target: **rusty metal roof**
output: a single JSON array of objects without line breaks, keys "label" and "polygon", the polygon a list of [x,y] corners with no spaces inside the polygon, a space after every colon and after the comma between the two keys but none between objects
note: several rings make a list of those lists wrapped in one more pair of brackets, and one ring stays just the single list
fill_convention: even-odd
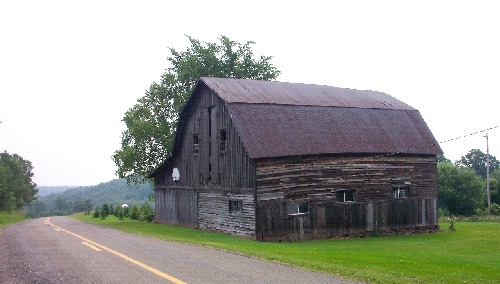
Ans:
[{"label": "rusty metal roof", "polygon": [[428,154],[433,155],[441,153],[441,149],[418,111],[412,110],[369,109],[333,107],[249,104],[236,103],[226,105],[246,149],[250,157],[255,158],[320,154],[351,154],[370,153],[377,154],[394,153],[415,154]]},{"label": "rusty metal roof", "polygon": [[318,85],[255,80],[224,78],[218,78],[202,77],[201,81],[222,98],[227,103],[273,104],[286,105],[298,105],[342,107],[386,109],[415,110],[412,107],[402,102],[387,94],[381,92],[350,89]]},{"label": "rusty metal roof", "polygon": [[225,103],[249,156],[255,158],[320,154],[361,154],[372,153],[379,154],[390,153],[423,154],[435,155],[443,153],[419,111],[385,93],[373,91],[364,91],[326,86],[240,79],[204,78],[200,81],[218,95]]}]

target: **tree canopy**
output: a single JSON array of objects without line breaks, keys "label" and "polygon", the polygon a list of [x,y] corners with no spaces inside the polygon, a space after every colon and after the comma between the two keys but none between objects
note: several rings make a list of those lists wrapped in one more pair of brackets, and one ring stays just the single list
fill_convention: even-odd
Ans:
[{"label": "tree canopy", "polygon": [[[487,155],[481,151],[477,149],[472,149],[466,155],[461,157],[461,159],[456,162],[457,165],[473,169],[477,174],[486,179],[487,167]],[[498,160],[497,160],[495,156],[490,155],[490,174],[499,168],[500,164]]]},{"label": "tree canopy", "polygon": [[32,180],[33,175],[32,171],[33,167],[30,161],[24,159],[20,156],[16,154],[11,155],[6,151],[0,154],[0,211],[12,211],[18,209],[34,200],[34,197],[37,192],[36,185]]},{"label": "tree canopy", "polygon": [[484,189],[485,185],[484,180],[474,172],[474,170],[469,168],[456,166],[448,162],[442,162],[437,164],[438,180],[438,192],[439,196],[438,201],[440,207],[448,210],[450,214],[459,215],[464,215],[469,216],[474,214],[476,209],[480,208],[484,205],[485,197],[485,193]]},{"label": "tree canopy", "polygon": [[202,77],[243,78],[261,80],[274,80],[281,72],[271,64],[272,56],[262,56],[256,59],[252,50],[253,41],[248,41],[244,44],[231,40],[227,37],[221,36],[218,42],[201,42],[188,36],[191,46],[184,51],[178,51],[173,48],[169,48],[171,55],[168,60],[172,66],[162,75],[159,83],[153,82],[143,97],[139,98],[135,105],[126,112],[123,119],[127,128],[122,134],[121,148],[115,152],[112,158],[117,166],[117,175],[121,178],[126,178],[128,182],[138,183],[143,181],[154,169],[170,155],[175,136],[179,115],[196,83]]}]

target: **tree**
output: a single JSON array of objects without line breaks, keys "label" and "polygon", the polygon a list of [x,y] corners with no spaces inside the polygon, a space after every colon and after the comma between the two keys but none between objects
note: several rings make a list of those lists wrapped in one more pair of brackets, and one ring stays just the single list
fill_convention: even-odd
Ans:
[{"label": "tree", "polygon": [[34,197],[37,192],[36,185],[32,180],[33,175],[32,171],[33,167],[30,161],[24,159],[20,156],[16,154],[11,155],[6,151],[0,154],[0,211],[10,211],[18,209],[34,200]]},{"label": "tree", "polygon": [[[487,165],[487,155],[481,151],[477,149],[471,149],[467,155],[461,157],[461,159],[456,162],[456,165],[465,167],[473,169],[477,174],[486,179]],[[490,155],[490,174],[499,168],[500,164],[498,160],[497,160],[495,156]]]},{"label": "tree", "polygon": [[127,111],[123,119],[127,128],[122,134],[121,148],[115,152],[112,158],[117,166],[117,175],[122,178],[126,178],[128,182],[140,183],[162,162],[170,155],[174,140],[179,115],[195,85],[199,78],[205,76],[231,78],[242,78],[262,80],[275,80],[280,73],[270,62],[273,57],[267,56],[262,56],[258,59],[254,58],[252,48],[253,42],[249,41],[244,44],[231,40],[225,36],[221,36],[218,43],[201,42],[188,36],[191,45],[187,50],[179,52],[173,48],[169,48],[171,55],[168,59],[172,66],[162,75],[159,83],[153,82],[143,97],[138,100],[137,104]]},{"label": "tree", "polygon": [[500,170],[495,170],[490,177],[491,181],[490,186],[490,194],[491,202],[500,205]]},{"label": "tree", "polygon": [[452,214],[469,216],[474,214],[476,209],[479,209],[484,206],[485,200],[485,194],[484,190],[485,184],[484,180],[471,169],[454,165],[451,163],[440,163],[437,165],[438,179],[438,201],[440,207],[447,210]]},{"label": "tree", "polygon": [[451,162],[452,161],[448,159],[442,154],[440,155],[438,155],[437,158],[437,163],[447,162]]}]

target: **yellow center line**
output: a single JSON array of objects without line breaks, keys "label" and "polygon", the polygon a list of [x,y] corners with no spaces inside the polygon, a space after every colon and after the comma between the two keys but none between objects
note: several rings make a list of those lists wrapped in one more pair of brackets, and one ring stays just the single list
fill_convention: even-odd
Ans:
[{"label": "yellow center line", "polygon": [[101,249],[109,252],[130,262],[151,272],[159,276],[176,284],[184,284],[187,283],[180,280],[176,278],[156,269],[136,260],[126,255],[111,249],[107,247],[74,233],[55,225],[50,222],[50,217],[44,220],[44,223],[69,234],[84,241],[85,242]]},{"label": "yellow center line", "polygon": [[83,242],[81,243],[87,246],[96,251],[100,251],[98,252],[103,251],[98,248],[86,242]]}]

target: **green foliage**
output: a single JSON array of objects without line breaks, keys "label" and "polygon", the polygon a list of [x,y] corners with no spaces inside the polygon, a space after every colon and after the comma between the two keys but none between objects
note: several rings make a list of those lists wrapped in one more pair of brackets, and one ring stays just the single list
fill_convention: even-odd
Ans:
[{"label": "green foliage", "polygon": [[443,154],[439,155],[437,157],[437,163],[450,162],[451,164],[451,160],[447,159]]},{"label": "green foliage", "polygon": [[124,217],[129,218],[130,216],[130,209],[129,207],[125,207],[124,210]]},{"label": "green foliage", "polygon": [[33,201],[34,197],[37,192],[36,185],[32,180],[34,174],[32,173],[33,167],[30,161],[24,159],[20,156],[16,154],[11,155],[5,151],[6,152],[0,153],[0,211],[5,211],[10,212],[19,209]]},{"label": "green foliage", "polygon": [[151,222],[154,220],[155,212],[153,208],[148,203],[144,203],[141,207],[141,215],[140,220]]},{"label": "green foliage", "polygon": [[[94,206],[101,206],[106,203],[110,206],[110,215],[115,211],[111,209],[111,204],[116,204],[119,206],[124,203],[140,203],[147,202],[149,196],[152,191],[152,186],[148,183],[141,184],[134,186],[129,186],[125,179],[116,179],[111,181],[93,186],[70,188],[65,187],[65,191],[51,194],[52,188],[48,187],[43,187],[46,194],[42,196],[38,196],[36,201],[26,208],[26,215],[32,218],[43,216],[58,215],[67,215],[79,212],[91,211]],[[59,191],[59,187],[54,188]]]},{"label": "green foliage", "polygon": [[500,216],[500,205],[496,203],[491,203],[491,214],[496,216]]},{"label": "green foliage", "polygon": [[115,216],[119,218],[121,220],[123,220],[125,216],[124,211],[124,210],[121,206],[117,205],[115,208],[114,215]]},{"label": "green foliage", "polygon": [[[181,227],[129,220],[120,221],[111,217],[104,221],[94,219],[83,216],[77,216],[78,219],[104,225],[127,232],[173,241],[196,244],[249,255],[334,275],[338,275],[361,282],[374,283],[497,283],[500,278],[500,272],[498,268],[498,254],[500,246],[500,223],[490,222],[475,222],[465,223],[456,221],[454,225],[457,230],[453,233],[445,229],[439,233],[408,236],[398,236],[371,238],[334,239],[284,243],[265,243],[240,238],[225,234]],[[449,223],[441,223],[442,228],[447,228]]]},{"label": "green foliage", "polygon": [[119,177],[126,178],[128,182],[135,183],[141,182],[162,162],[170,155],[175,137],[177,122],[179,115],[196,83],[202,77],[245,78],[263,80],[275,80],[280,73],[271,63],[272,56],[264,56],[255,59],[252,49],[253,41],[242,44],[223,36],[221,36],[218,43],[201,42],[188,36],[191,46],[185,51],[178,51],[173,48],[169,48],[172,55],[168,59],[172,66],[162,75],[159,83],[152,83],[144,96],[138,100],[137,104],[127,111],[123,119],[127,128],[122,134],[121,149],[117,150],[112,157],[117,167],[117,173]]},{"label": "green foliage", "polygon": [[[472,149],[456,163],[457,165],[473,169],[477,175],[481,176],[482,178],[486,179],[487,173],[487,155],[481,151],[477,149]],[[495,156],[490,155],[490,173],[500,168],[500,163]]]},{"label": "green foliage", "polygon": [[99,218],[100,216],[100,211],[99,207],[95,207],[93,214],[93,216],[91,217],[95,218]]},{"label": "green foliage", "polygon": [[468,216],[473,215],[476,210],[484,206],[485,194],[485,184],[481,177],[477,176],[473,170],[468,168],[459,167],[452,164],[444,162],[437,165],[438,175],[438,182],[439,206],[446,209],[450,214],[457,215],[463,215]]},{"label": "green foliage", "polygon": [[135,220],[140,220],[141,215],[141,211],[140,207],[135,204],[133,205],[132,206],[130,212],[130,219]]},{"label": "green foliage", "polygon": [[105,203],[105,204],[102,205],[101,212],[101,217],[105,217],[104,218],[110,215],[110,209],[109,205]]},{"label": "green foliage", "polygon": [[[25,214],[21,211],[14,211],[8,212],[4,211],[0,211],[0,229],[4,226],[15,223],[20,222],[26,219]],[[0,234],[1,236],[1,232],[0,230]]]},{"label": "green foliage", "polygon": [[500,170],[495,170],[490,176],[490,194],[491,202],[494,203],[500,204]]}]

